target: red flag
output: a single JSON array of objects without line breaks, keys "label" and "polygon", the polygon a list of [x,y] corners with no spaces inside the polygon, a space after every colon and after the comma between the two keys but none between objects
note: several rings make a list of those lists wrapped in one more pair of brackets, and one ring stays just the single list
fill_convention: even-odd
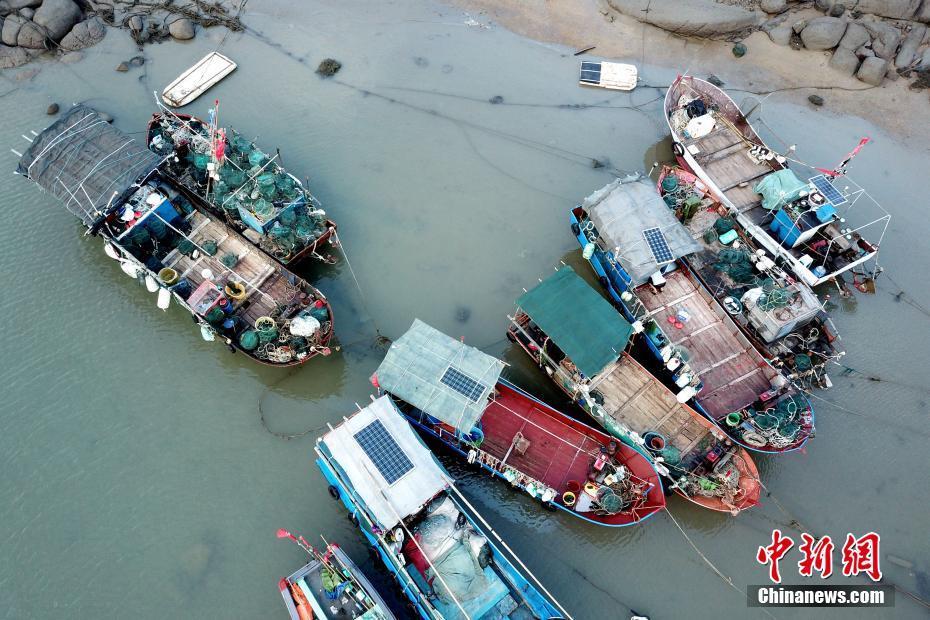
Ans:
[{"label": "red flag", "polygon": [[858,144],[846,157],[843,161],[832,170],[828,170],[820,168],[814,168],[818,171],[830,177],[835,177],[844,175],[846,171],[845,169],[853,157],[857,155],[864,145],[870,141],[870,137],[863,137]]}]

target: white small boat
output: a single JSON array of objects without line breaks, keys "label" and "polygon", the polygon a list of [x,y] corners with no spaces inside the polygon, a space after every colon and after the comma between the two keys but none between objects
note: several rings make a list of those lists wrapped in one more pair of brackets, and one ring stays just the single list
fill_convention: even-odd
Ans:
[{"label": "white small boat", "polygon": [[210,88],[235,70],[237,66],[231,59],[217,52],[211,52],[167,86],[162,94],[163,101],[168,105],[174,107],[181,107],[195,100]]},{"label": "white small boat", "polygon": [[638,73],[635,65],[609,62],[599,62],[581,61],[579,84],[583,85],[600,87],[609,89],[629,91],[634,89],[637,85]]}]

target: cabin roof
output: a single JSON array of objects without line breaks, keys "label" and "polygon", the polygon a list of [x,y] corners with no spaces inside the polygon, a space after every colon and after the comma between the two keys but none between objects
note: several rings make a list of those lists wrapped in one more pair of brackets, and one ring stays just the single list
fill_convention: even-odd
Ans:
[{"label": "cabin roof", "polygon": [[120,205],[127,196],[131,185],[157,168],[161,159],[147,148],[144,140],[138,140],[114,127],[91,108],[84,105],[76,105],[64,113],[62,117],[37,136],[20,160],[17,172],[29,178],[64,203],[65,207],[89,227],[106,211],[108,205]]},{"label": "cabin roof", "polygon": [[467,433],[473,428],[487,406],[488,398],[498,380],[504,366],[503,362],[441,332],[416,318],[410,328],[392,345],[377,371],[378,383],[380,387],[431,416]]},{"label": "cabin roof", "polygon": [[565,266],[517,300],[517,304],[551,339],[570,359],[586,377],[594,377],[608,365],[618,359],[627,345],[633,331],[631,325],[619,314],[617,310],[575,273],[571,267]]},{"label": "cabin roof", "polygon": [[[632,279],[633,286],[641,284],[668,262],[700,250],[701,248],[688,231],[677,219],[673,210],[669,208],[661,197],[649,177],[626,181],[616,180],[587,197],[582,205],[597,229],[598,234],[623,268]],[[659,264],[644,235],[644,231],[659,228],[667,243],[671,255],[666,255],[666,262]]]},{"label": "cabin roof", "polygon": [[384,530],[392,528],[402,519],[416,513],[437,494],[449,487],[447,477],[431,453],[423,444],[388,396],[382,396],[324,435],[321,440],[332,458],[348,479],[353,491]]}]

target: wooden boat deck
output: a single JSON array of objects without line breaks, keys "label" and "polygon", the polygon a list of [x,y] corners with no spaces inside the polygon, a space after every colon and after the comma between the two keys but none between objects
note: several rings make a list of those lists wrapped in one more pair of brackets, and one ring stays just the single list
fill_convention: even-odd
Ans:
[{"label": "wooden boat deck", "polygon": [[687,407],[676,400],[675,395],[628,355],[624,354],[610,372],[601,376],[592,387],[604,397],[603,407],[611,417],[638,433],[643,434],[649,431],[660,432],[671,445],[679,449],[682,455],[687,455],[707,436],[711,434],[709,429],[710,423]]},{"label": "wooden boat deck", "polygon": [[[656,293],[649,285],[639,287],[636,292],[649,312],[658,322],[675,345],[683,346],[690,354],[689,365],[700,377],[705,385],[696,398],[704,408],[716,418],[738,410],[757,400],[758,395],[770,388],[770,381],[774,372],[718,304],[685,272],[681,269],[664,275],[668,283]],[[691,315],[680,331],[668,322],[668,317],[676,315],[679,310],[686,310]]]},{"label": "wooden boat deck", "polygon": [[545,412],[531,399],[519,396],[504,386],[498,385],[498,395],[490,402],[481,419],[485,438],[481,448],[497,459],[503,459],[519,431],[531,444],[524,455],[513,449],[505,462],[521,472],[561,492],[569,480],[582,482],[586,479],[591,463],[607,440],[606,436],[598,437],[595,431],[585,433],[553,415]]},{"label": "wooden boat deck", "polygon": [[258,317],[270,315],[278,305],[287,302],[293,288],[272,259],[237,235],[230,233],[223,224],[206,216],[198,211],[193,211],[188,220],[192,227],[190,238],[200,248],[208,240],[216,241],[218,250],[212,258],[201,253],[196,260],[173,249],[163,261],[166,266],[176,270],[182,278],[187,278],[195,288],[203,282],[202,269],[210,268],[217,277],[227,269],[219,260],[224,254],[233,253],[240,257],[234,268],[235,272],[245,284],[248,295],[238,306],[243,310],[236,314],[253,324]]}]

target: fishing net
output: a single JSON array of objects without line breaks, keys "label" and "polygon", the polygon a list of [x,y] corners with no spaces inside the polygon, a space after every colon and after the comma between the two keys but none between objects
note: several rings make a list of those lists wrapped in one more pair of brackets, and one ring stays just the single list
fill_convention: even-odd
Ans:
[{"label": "fishing net", "polygon": [[206,240],[201,246],[204,252],[210,256],[215,256],[218,251],[218,245],[216,241],[212,240]]},{"label": "fishing net", "polygon": [[178,252],[182,254],[190,257],[197,249],[194,243],[188,238],[184,238],[178,243],[177,248]]},{"label": "fishing net", "polygon": [[225,314],[221,309],[214,307],[209,311],[205,317],[206,321],[212,325],[217,325],[221,323],[225,318]]},{"label": "fishing net", "polygon": [[146,227],[151,233],[153,237],[160,240],[165,238],[168,232],[167,225],[161,220],[156,217],[150,217],[146,222]]},{"label": "fishing net", "polygon": [[757,302],[758,307],[763,310],[768,311],[787,306],[791,301],[791,292],[786,288],[776,288],[768,292],[764,292],[759,298]]},{"label": "fishing net", "polygon": [[662,457],[666,463],[672,466],[678,466],[681,462],[681,453],[679,449],[673,446],[668,446],[658,452],[658,455]]},{"label": "fishing net", "polygon": [[734,229],[734,223],[732,219],[727,217],[720,217],[715,221],[713,226],[718,235],[719,236]]},{"label": "fishing net", "polygon": [[240,335],[239,342],[243,349],[250,351],[255,350],[258,346],[260,342],[258,334],[252,330],[247,330]]},{"label": "fishing net", "polygon": [[239,261],[239,256],[234,253],[226,253],[221,257],[220,262],[225,266],[231,270]]}]

